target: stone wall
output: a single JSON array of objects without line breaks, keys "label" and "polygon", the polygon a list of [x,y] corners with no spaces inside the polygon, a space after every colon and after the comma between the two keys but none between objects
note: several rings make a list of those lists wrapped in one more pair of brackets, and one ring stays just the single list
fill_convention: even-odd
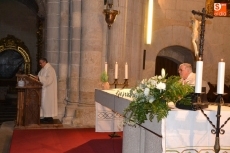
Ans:
[{"label": "stone wall", "polygon": [[[162,55],[164,51],[173,46],[179,46],[186,49],[186,54],[174,54],[172,49],[172,58],[179,58],[183,55],[183,59],[193,59],[193,48],[191,40],[191,24],[192,10],[201,11],[205,6],[206,0],[154,0],[153,33],[152,45],[145,44],[148,0],[130,0],[114,1],[113,9],[117,9],[120,13],[110,29],[108,29],[103,15],[104,5],[104,0],[99,0],[95,1],[89,0],[74,0],[70,1],[66,0],[47,0],[47,14],[46,18],[47,23],[45,40],[46,48],[46,54],[49,61],[54,66],[58,76],[58,87],[59,117],[64,124],[70,124],[75,127],[93,127],[95,123],[94,88],[101,88],[100,76],[104,69],[104,63],[108,62],[109,83],[114,82],[114,70],[115,62],[119,63],[118,77],[119,84],[124,81],[125,62],[129,64],[129,87],[134,87],[139,80],[155,75],[155,63],[157,55]],[[226,62],[226,84],[230,84],[230,64],[227,59],[230,54],[230,43],[228,43],[230,36],[230,30],[228,26],[230,23],[230,18],[226,17],[216,17],[213,19],[206,19],[206,23],[204,49],[204,68],[203,79],[215,84],[217,76],[217,65],[222,57]],[[36,50],[36,27],[35,29],[36,21],[27,9],[29,16],[32,18],[18,20],[11,19],[4,20],[0,18],[0,37],[5,37],[7,34],[11,34],[24,41],[28,48],[34,54]],[[0,5],[2,11],[8,11],[7,14],[14,13],[4,8]],[[146,59],[143,61],[143,53],[146,49]],[[27,10],[20,4],[16,4],[21,6],[22,12]],[[145,63],[145,69],[141,68],[144,61]],[[24,25],[20,22],[24,21]],[[29,26],[31,30],[27,30]]]},{"label": "stone wall", "polygon": [[[100,88],[100,75],[104,70],[104,62],[108,63],[109,82],[112,83],[114,79],[114,67],[116,61],[119,65],[118,75],[120,84],[123,82],[124,74],[124,66],[127,61],[129,68],[129,87],[136,85],[137,81],[146,78],[153,76],[155,72],[155,60],[159,53],[170,46],[180,46],[188,51],[192,52],[191,54],[186,53],[184,58],[191,59],[193,58],[193,49],[191,39],[192,30],[191,25],[192,10],[202,11],[205,6],[205,0],[154,0],[153,34],[152,45],[145,45],[147,14],[147,0],[132,0],[120,1],[120,3],[114,2],[113,8],[120,12],[110,30],[108,29],[102,13],[104,8],[102,0],[93,2],[88,0],[83,0],[78,8],[76,3],[72,9],[73,14],[70,14],[71,24],[71,29],[74,30],[81,27],[81,35],[76,31],[69,37],[69,41],[79,39],[80,43],[78,47],[72,43],[68,52],[74,53],[76,59],[72,59],[68,66],[72,66],[69,70],[70,76],[67,76],[67,82],[72,83],[67,86],[67,94],[68,98],[67,105],[65,109],[63,123],[67,124],[71,124],[76,127],[92,127],[95,121],[94,96],[94,88]],[[204,49],[204,80],[216,83],[217,65],[220,59],[229,56],[227,50],[229,46],[225,38],[229,38],[229,30],[226,28],[230,21],[227,17],[219,18],[206,19],[206,25]],[[143,50],[146,50],[145,69],[142,69],[143,55]],[[228,63],[226,59],[226,73],[228,76]],[[50,51],[50,57],[56,57]],[[77,22],[72,22],[81,17]],[[57,65],[62,66],[58,61]],[[209,75],[211,71],[214,75]],[[59,99],[61,103],[64,99]],[[59,89],[64,86],[59,86]],[[79,2],[81,1],[72,1]]]},{"label": "stone wall", "polygon": [[21,3],[13,0],[9,0],[5,1],[1,1],[0,4],[0,39],[7,37],[7,35],[12,35],[24,42],[24,44],[28,47],[30,54],[32,62],[32,73],[35,73],[37,69],[36,55],[37,51],[37,47],[36,45],[37,41],[36,36],[37,28],[36,26],[37,22],[36,18],[36,14],[33,12],[27,7]]},{"label": "stone wall", "polygon": [[[147,50],[147,57],[146,62],[147,66],[147,70],[142,71],[144,77],[150,77],[154,72],[154,66],[156,57],[159,52],[166,47],[170,46],[179,45],[193,51],[191,40],[191,35],[192,31],[191,26],[191,19],[192,15],[191,11],[194,10],[202,12],[202,9],[205,8],[205,0],[169,0],[171,1],[163,0],[155,0],[154,5],[153,38],[151,46],[145,45],[144,46]],[[227,59],[230,53],[228,50],[230,49],[230,45],[228,42],[230,35],[230,31],[227,27],[230,23],[230,17],[215,17],[212,19],[206,19],[204,48],[204,52],[203,58],[204,62],[204,66],[203,79],[216,84],[217,74],[217,66],[219,61],[223,58],[226,63],[226,78],[225,82],[230,85],[230,64]]]}]

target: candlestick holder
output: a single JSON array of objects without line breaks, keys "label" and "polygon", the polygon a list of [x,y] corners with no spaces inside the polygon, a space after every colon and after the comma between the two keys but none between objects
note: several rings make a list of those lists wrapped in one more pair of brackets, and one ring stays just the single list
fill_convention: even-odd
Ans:
[{"label": "candlestick holder", "polygon": [[[202,102],[197,101],[197,102],[193,104],[196,105],[200,108],[200,109],[203,114],[212,126],[214,128],[211,131],[211,133],[216,135],[215,140],[214,149],[215,153],[219,153],[220,149],[220,139],[219,134],[224,134],[225,132],[225,130],[223,128],[227,123],[230,119],[230,117],[220,126],[221,110],[221,106],[225,105],[224,102],[223,95],[225,94],[218,94],[217,98],[216,98],[215,102],[211,103],[207,102],[203,103],[204,104],[209,105],[217,105],[217,113],[216,118],[217,116],[216,125],[214,125],[210,119],[200,106],[202,105],[202,104]],[[227,103],[226,106],[229,106]]]},{"label": "candlestick holder", "polygon": [[192,101],[195,103],[193,104],[201,104],[201,100],[200,93],[195,93],[195,95]]},{"label": "candlestick holder", "polygon": [[200,93],[194,93],[194,95],[192,99],[193,110],[203,109],[208,107],[208,103],[203,101],[201,96],[205,94],[204,92]]},{"label": "candlestick holder", "polygon": [[128,86],[128,79],[124,79],[124,83],[119,83],[118,80],[119,79],[114,79],[114,82],[109,85],[114,85],[116,89],[119,84],[121,87],[122,84],[122,89]]}]

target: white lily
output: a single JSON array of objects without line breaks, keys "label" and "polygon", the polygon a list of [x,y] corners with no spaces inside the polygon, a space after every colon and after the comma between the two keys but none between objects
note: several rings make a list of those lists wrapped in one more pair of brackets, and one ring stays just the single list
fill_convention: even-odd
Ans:
[{"label": "white lily", "polygon": [[166,84],[161,82],[157,84],[156,87],[157,89],[161,90],[165,90],[166,88]]}]

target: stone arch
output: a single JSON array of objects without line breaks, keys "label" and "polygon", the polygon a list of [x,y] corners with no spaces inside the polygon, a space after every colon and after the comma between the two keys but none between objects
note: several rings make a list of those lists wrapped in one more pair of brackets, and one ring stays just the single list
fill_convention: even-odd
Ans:
[{"label": "stone arch", "polygon": [[195,63],[195,56],[194,56],[192,51],[189,49],[182,46],[173,45],[175,46],[170,46],[162,49],[157,55],[158,56],[164,56],[169,58],[173,60],[174,62],[179,63],[186,63],[184,62],[192,64],[193,67]]},{"label": "stone arch", "polygon": [[164,48],[161,50],[160,51],[157,56],[160,56],[165,57],[173,61],[178,64],[183,63],[190,63],[193,67],[194,70],[195,66],[195,57],[191,51],[191,50],[188,49],[182,46],[177,46],[176,44],[175,46],[171,46]]},{"label": "stone arch", "polygon": [[192,52],[191,32],[191,30],[189,27],[181,26],[169,26],[164,28],[163,28],[159,30],[154,33],[153,43],[152,46],[155,46],[154,50],[156,50],[157,54],[163,49],[168,47],[171,46],[182,46],[185,48],[186,48]]}]

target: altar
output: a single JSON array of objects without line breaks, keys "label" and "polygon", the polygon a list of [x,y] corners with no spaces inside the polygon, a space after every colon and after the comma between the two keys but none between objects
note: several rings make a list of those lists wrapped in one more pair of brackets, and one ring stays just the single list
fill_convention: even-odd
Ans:
[{"label": "altar", "polygon": [[[214,129],[205,116],[200,110],[196,111],[183,110],[175,108],[169,111],[168,117],[159,122],[154,118],[153,122],[147,121],[143,124],[139,126],[134,127],[126,125],[123,128],[123,147],[122,152],[125,153],[192,153],[215,153],[214,149],[215,139],[216,135],[211,133],[211,130]],[[105,90],[101,90],[95,89],[95,101],[117,113],[122,115],[123,111],[129,104],[131,99],[126,97],[120,97],[116,96],[117,89]],[[224,125],[223,130],[225,130],[225,134],[220,134],[220,153],[230,153],[230,123],[223,124],[230,116],[230,107],[222,106],[221,111],[220,125]],[[217,106],[209,106],[208,108],[204,109],[204,113],[208,116],[214,125],[216,125],[216,114]],[[128,92],[129,89],[123,89],[122,92]]]}]

